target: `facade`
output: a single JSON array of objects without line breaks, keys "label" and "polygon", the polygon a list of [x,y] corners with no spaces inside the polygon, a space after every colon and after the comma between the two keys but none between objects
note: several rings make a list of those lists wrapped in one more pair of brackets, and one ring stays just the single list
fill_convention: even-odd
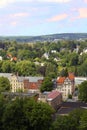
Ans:
[{"label": "facade", "polygon": [[49,105],[50,105],[56,110],[59,108],[62,102],[62,95],[59,91],[55,90],[54,90],[47,95],[47,99],[46,100]]},{"label": "facade", "polygon": [[20,77],[16,75],[12,75],[10,80],[11,88],[11,92],[33,92],[31,93],[35,92],[39,92],[39,89],[42,83],[43,79],[43,77],[21,77],[20,75]]},{"label": "facade", "polygon": [[62,93],[63,99],[64,100],[66,100],[68,97],[68,95],[72,95],[74,91],[75,87],[74,76],[71,72],[68,77],[59,77],[57,80],[57,90]]},{"label": "facade", "polygon": [[33,93],[34,92],[39,92],[40,88],[41,85],[43,81],[43,77],[27,77],[29,78],[25,78],[24,81],[24,87],[25,91],[28,91]]},{"label": "facade", "polygon": [[39,101],[41,101],[47,103],[51,106],[56,110],[59,108],[62,102],[62,95],[59,91],[55,90],[54,90],[50,92],[45,91],[45,92],[39,94],[38,102]]},{"label": "facade", "polygon": [[24,82],[23,84],[24,77],[20,77],[16,75],[11,75],[10,83],[11,85],[11,92],[24,92]]}]

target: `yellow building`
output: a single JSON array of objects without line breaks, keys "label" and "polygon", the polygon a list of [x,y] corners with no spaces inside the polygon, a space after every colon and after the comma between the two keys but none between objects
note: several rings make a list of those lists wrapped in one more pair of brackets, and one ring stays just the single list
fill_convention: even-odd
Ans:
[{"label": "yellow building", "polygon": [[24,82],[23,84],[24,77],[20,77],[16,75],[11,75],[10,83],[11,85],[11,92],[23,92],[24,90]]}]

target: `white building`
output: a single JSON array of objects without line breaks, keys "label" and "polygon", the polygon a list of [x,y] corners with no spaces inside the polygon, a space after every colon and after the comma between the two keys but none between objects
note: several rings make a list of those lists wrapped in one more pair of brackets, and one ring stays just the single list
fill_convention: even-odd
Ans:
[{"label": "white building", "polygon": [[73,74],[69,74],[69,76],[67,77],[59,77],[57,80],[57,90],[62,93],[63,99],[64,100],[66,100],[70,94],[71,95],[72,95],[75,89],[74,79],[74,75]]}]

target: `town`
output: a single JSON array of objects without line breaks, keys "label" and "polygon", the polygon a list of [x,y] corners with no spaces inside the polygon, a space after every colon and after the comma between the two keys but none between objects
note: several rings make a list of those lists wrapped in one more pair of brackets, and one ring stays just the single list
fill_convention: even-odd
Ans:
[{"label": "town", "polygon": [[[78,130],[80,126],[82,130],[83,130],[83,125],[85,120],[87,105],[87,67],[87,44],[85,39],[83,40],[62,40],[46,42],[26,43],[17,43],[16,41],[12,41],[6,40],[0,41],[0,97],[2,118],[1,119],[1,129],[4,130],[5,129],[9,130],[9,126],[13,130],[14,125],[14,130],[17,128],[18,130],[22,128],[25,130],[29,129],[34,130],[39,129],[44,130],[45,127],[48,130],[56,130],[56,127],[61,130],[62,128],[66,130],[70,129],[74,130],[74,129]],[[62,121],[71,122],[67,129],[67,123],[63,124]],[[41,124],[38,123],[40,119]],[[82,121],[82,124],[78,123]],[[14,116],[16,118],[13,120]],[[59,121],[61,125],[58,124]],[[22,125],[19,123],[22,122]],[[9,124],[12,123],[13,125]],[[21,115],[21,120],[20,118]]]}]

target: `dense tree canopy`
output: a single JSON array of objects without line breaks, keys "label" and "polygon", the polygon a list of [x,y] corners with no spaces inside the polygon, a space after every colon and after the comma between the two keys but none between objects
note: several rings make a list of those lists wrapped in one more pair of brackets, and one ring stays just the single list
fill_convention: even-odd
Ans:
[{"label": "dense tree canopy", "polygon": [[82,102],[83,101],[87,102],[87,81],[82,82],[79,86],[79,98]]},{"label": "dense tree canopy", "polygon": [[73,111],[67,115],[57,115],[57,116],[54,121],[53,115],[55,111],[49,105],[45,103],[40,102],[36,102],[33,98],[26,98],[28,97],[22,98],[15,98],[15,100],[12,100],[1,95],[0,96],[0,129],[3,130],[38,130],[86,130],[87,128],[87,110],[81,109],[77,109]]},{"label": "dense tree canopy", "polygon": [[0,77],[0,92],[9,91],[10,89],[10,81],[5,77]]},{"label": "dense tree canopy", "polygon": [[[86,50],[87,46],[87,40],[83,41],[65,40],[51,42],[45,42],[27,43],[19,43],[14,41],[4,40],[5,41],[0,41],[0,56],[2,57],[2,61],[0,61],[0,72],[5,72],[9,73],[10,72],[14,72],[19,71],[20,76],[21,75],[26,75],[24,74],[31,75],[38,75],[51,76],[52,78],[56,78],[54,77],[59,76],[61,70],[62,70],[66,67],[69,71],[74,72],[75,72],[75,68],[77,68],[77,76],[87,76],[86,71],[87,73],[87,54],[85,50]],[[28,72],[28,68],[24,70],[24,68],[20,69],[20,64],[19,62],[25,61],[25,60],[33,63],[33,67],[32,65],[29,66],[31,66]],[[45,57],[44,59],[43,55],[46,53],[49,54],[48,59]],[[45,69],[45,72],[41,71],[42,70],[38,68],[42,68],[43,65]],[[16,57],[16,61],[14,60],[10,60],[14,57]],[[8,58],[8,54],[12,56]],[[40,60],[35,60],[38,59]],[[26,63],[25,65],[27,66]],[[39,69],[40,71],[37,70]],[[24,71],[26,70],[27,72]],[[29,72],[30,70],[30,74]],[[35,63],[36,62],[38,63]],[[12,64],[13,63],[15,64]]]},{"label": "dense tree canopy", "polygon": [[53,88],[53,83],[51,78],[49,77],[45,77],[45,78],[40,88],[41,93],[42,92],[47,91],[51,91]]},{"label": "dense tree canopy", "polygon": [[82,130],[87,130],[87,112],[86,110],[83,114],[82,116],[81,114],[81,117],[79,129]]},{"label": "dense tree canopy", "polygon": [[50,124],[51,122],[52,124],[52,115],[54,112],[54,110],[47,104],[43,103],[39,103],[32,99],[26,98],[17,98],[13,101],[11,101],[6,104],[4,112],[2,115],[2,120],[1,122],[3,126],[3,129],[1,130],[30,130],[28,129],[33,130],[42,130],[46,129],[44,130],[49,130]]}]

